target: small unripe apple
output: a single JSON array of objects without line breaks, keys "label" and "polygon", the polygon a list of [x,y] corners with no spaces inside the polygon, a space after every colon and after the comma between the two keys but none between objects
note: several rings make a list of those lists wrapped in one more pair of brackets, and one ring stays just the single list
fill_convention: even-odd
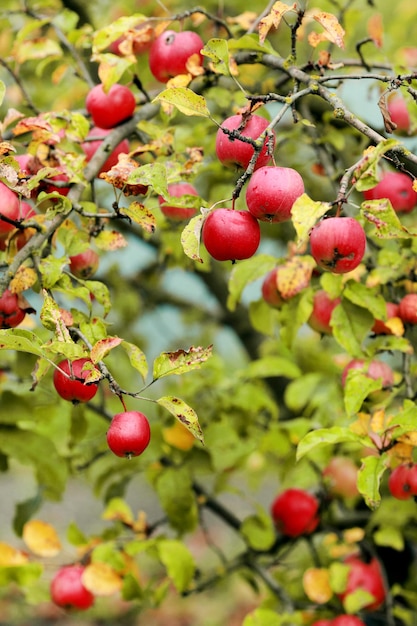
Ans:
[{"label": "small unripe apple", "polygon": [[[192,207],[180,206],[181,201],[179,199],[179,206],[169,201],[165,201],[163,197],[159,195],[158,201],[163,214],[170,219],[177,221],[189,219],[196,214],[196,209]],[[170,196],[180,198],[187,195],[198,196],[198,192],[194,186],[186,182],[170,183],[167,188]]]},{"label": "small unripe apple", "polygon": [[309,492],[302,489],[294,488],[288,488],[276,497],[271,506],[271,512],[272,518],[278,530],[285,535],[293,538],[312,533],[317,527],[320,521],[319,512],[319,502],[317,498]]},{"label": "small unripe apple", "polygon": [[89,92],[86,98],[86,107],[92,118],[94,125],[103,129],[109,129],[132,117],[136,106],[136,102],[132,93],[128,87],[115,82],[106,93],[102,84],[95,85]]},{"label": "small unripe apple", "polygon": [[99,266],[99,254],[94,250],[90,248],[83,252],[69,257],[70,263],[70,270],[73,275],[84,280],[86,280],[95,274]]},{"label": "small unripe apple", "polygon": [[353,218],[349,217],[331,217],[320,221],[310,232],[310,249],[312,255],[319,267],[336,274],[340,274],[349,272],[356,268],[362,260],[366,249],[366,236],[363,228],[359,222]]},{"label": "small unripe apple", "polygon": [[187,65],[192,56],[197,66],[202,66],[203,62],[203,56],[201,53],[204,43],[199,35],[192,31],[187,31],[176,32],[172,30],[167,30],[157,37],[153,42],[149,51],[149,67],[154,77],[160,82],[165,83],[171,78],[181,74],[185,74],[189,72]]},{"label": "small unripe apple", "polygon": [[314,330],[322,334],[332,334],[333,330],[330,324],[332,314],[334,309],[340,304],[341,300],[340,298],[334,298],[333,300],[325,290],[319,290],[313,294],[313,309],[308,321],[309,326]]},{"label": "small unripe apple", "polygon": [[[90,161],[103,142],[103,138],[107,136],[114,129],[110,128],[105,129],[94,126],[89,132],[86,139],[92,139],[96,137],[99,138],[95,141],[84,141],[81,146],[86,156],[87,161]],[[99,173],[106,172],[118,163],[118,156],[121,154],[128,154],[130,150],[128,139],[123,139],[113,150],[99,171]]]},{"label": "small unripe apple", "polygon": [[229,208],[219,208],[212,211],[207,217],[204,222],[202,230],[202,240],[209,254],[215,259],[219,261],[231,260],[232,261],[246,259],[254,255],[258,248],[260,241],[260,229],[259,222],[247,211],[236,210]]},{"label": "small unripe apple", "polygon": [[357,488],[358,468],[352,459],[346,456],[334,456],[323,470],[323,475],[326,480],[330,492],[336,496],[340,496],[346,498],[356,497],[359,493]]},{"label": "small unripe apple", "polygon": [[[251,144],[232,137],[219,128],[216,135],[216,139],[215,148],[217,157],[222,164],[230,168],[239,168],[246,169],[254,153],[254,149]],[[242,136],[257,140],[268,127],[269,123],[265,118],[255,114],[251,114],[245,121],[241,115],[234,115],[225,119],[221,126],[231,131],[238,131]],[[270,150],[273,150],[275,143],[275,136],[273,133],[269,141],[266,139],[256,161],[255,169],[267,165],[271,158]]]},{"label": "small unripe apple", "polygon": [[251,176],[246,192],[246,201],[248,209],[256,218],[262,221],[275,222],[281,222],[289,220],[291,216],[291,209],[296,199],[304,193],[304,183],[302,177],[296,170],[287,167],[267,166],[263,166],[258,168]]},{"label": "small unripe apple", "polygon": [[388,100],[387,107],[392,122],[396,123],[396,128],[394,132],[397,134],[406,134],[410,131],[411,122],[410,115],[408,110],[407,105],[403,97],[399,96],[394,96]]},{"label": "small unripe apple", "polygon": [[413,188],[413,182],[412,178],[403,172],[395,171],[384,172],[381,179],[376,186],[363,192],[365,200],[372,200],[386,198],[390,201],[393,208],[397,213],[408,213],[413,210],[417,203],[417,193]]},{"label": "small unripe apple", "polygon": [[391,388],[394,384],[394,373],[391,367],[385,362],[375,359],[371,360],[368,364],[362,359],[352,359],[345,367],[343,370],[341,380],[343,386],[345,385],[348,373],[352,369],[356,369],[362,371],[366,376],[375,380],[381,379],[382,388]]},{"label": "small unripe apple", "polygon": [[110,449],[116,456],[129,458],[139,456],[146,449],[149,444],[151,436],[151,432],[149,422],[147,418],[143,413],[136,411],[125,411],[114,416],[107,432],[107,442]]},{"label": "small unripe apple", "polygon": [[92,606],[94,602],[94,595],[83,585],[82,576],[85,568],[80,565],[71,565],[60,568],[51,581],[50,592],[52,601],[58,606],[65,608],[73,608],[81,610],[86,610]]},{"label": "small unripe apple", "polygon": [[371,610],[377,609],[383,604],[386,594],[384,582],[380,564],[376,558],[372,558],[368,563],[361,559],[360,556],[353,555],[346,558],[344,561],[349,567],[346,588],[344,592],[338,595],[342,602],[343,602],[347,595],[352,593],[359,589],[369,592],[374,598],[364,608]]},{"label": "small unripe apple", "polygon": [[64,399],[74,403],[83,402],[87,402],[93,398],[98,391],[98,382],[86,383],[84,382],[89,375],[90,369],[83,369],[86,363],[91,363],[91,360],[87,358],[80,358],[71,361],[67,359],[62,360],[58,365],[58,368],[54,370],[53,381],[57,393]]},{"label": "small unripe apple", "polygon": [[411,293],[404,296],[401,300],[399,304],[398,310],[398,314],[404,323],[413,324],[411,325],[417,324],[417,293]]}]

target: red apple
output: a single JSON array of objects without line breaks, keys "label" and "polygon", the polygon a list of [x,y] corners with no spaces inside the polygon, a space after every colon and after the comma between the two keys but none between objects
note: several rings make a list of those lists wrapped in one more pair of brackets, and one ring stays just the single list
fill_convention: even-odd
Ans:
[{"label": "red apple", "polygon": [[189,73],[188,65],[191,56],[197,65],[202,67],[203,61],[203,56],[200,51],[204,47],[204,43],[199,35],[192,31],[187,31],[176,32],[172,30],[167,30],[157,37],[153,42],[149,51],[149,67],[154,77],[160,82],[165,83],[171,78],[181,74]]},{"label": "red apple", "polygon": [[374,324],[372,328],[372,332],[378,335],[381,334],[385,334],[389,335],[393,334],[393,330],[386,322],[396,317],[400,317],[399,310],[399,304],[391,302],[386,302],[386,321],[382,320],[375,320]]},{"label": "red apple", "polygon": [[98,84],[91,89],[86,98],[86,106],[87,110],[91,115],[94,125],[100,128],[105,129],[112,128],[131,117],[133,114],[136,106],[136,102],[132,93],[128,87],[115,82],[106,93],[102,84]]},{"label": "red apple", "polygon": [[408,111],[407,105],[404,99],[400,96],[394,96],[388,100],[387,107],[392,123],[393,121],[396,125],[395,133],[402,134],[406,134],[410,131],[411,122],[410,115]]},{"label": "red apple", "polygon": [[332,626],[333,623],[332,620],[328,619],[321,619],[311,624],[311,626]]},{"label": "red apple", "polygon": [[411,293],[404,296],[401,300],[399,304],[398,310],[398,314],[404,323],[413,324],[411,325],[417,324],[417,294]]},{"label": "red apple", "polygon": [[[18,220],[20,216],[20,203],[18,195],[2,182],[0,182],[0,214],[12,220]],[[7,222],[0,217],[0,238],[4,238],[10,232],[15,229],[14,225]]]},{"label": "red apple", "polygon": [[209,254],[218,261],[233,260],[231,261],[246,259],[254,255],[260,243],[260,229],[258,221],[247,211],[241,211],[228,208],[219,208],[212,211],[207,217],[204,222],[202,230],[202,240]]},{"label": "red apple", "polygon": [[[246,169],[254,153],[254,149],[251,144],[233,137],[223,131],[220,127],[216,135],[216,141],[215,148],[217,156],[221,163],[227,167],[234,168],[241,168]],[[240,115],[234,115],[228,118],[222,123],[222,127],[230,131],[237,131],[240,135],[256,140],[260,137],[267,127],[269,123],[265,118],[258,115],[253,114],[245,119]],[[259,154],[255,165],[255,169],[267,165],[271,158],[270,149],[273,150],[275,143],[275,135],[272,135],[272,146],[266,140]]]},{"label": "red apple", "polygon": [[53,383],[58,394],[64,399],[74,403],[83,402],[87,402],[93,398],[98,391],[98,382],[88,383],[83,382],[89,375],[90,369],[83,369],[86,363],[91,363],[91,360],[87,358],[80,358],[71,361],[67,359],[62,360],[58,365],[58,369],[55,369],[53,376]]},{"label": "red apple", "polygon": [[284,302],[284,300],[279,291],[278,286],[277,280],[279,268],[273,268],[265,277],[262,284],[261,289],[262,296],[265,302],[272,307],[276,308],[280,308]]},{"label": "red apple", "polygon": [[149,444],[151,436],[149,421],[143,413],[136,411],[125,411],[114,416],[107,432],[107,442],[110,449],[116,456],[129,458],[139,456],[146,449]]},{"label": "red apple", "polygon": [[344,601],[347,596],[359,589],[369,592],[373,596],[373,600],[363,608],[370,610],[378,609],[383,604],[386,594],[383,576],[380,565],[377,559],[373,558],[367,563],[357,555],[353,555],[346,558],[344,562],[349,566],[346,588],[344,592],[338,595],[342,602]]},{"label": "red apple", "polygon": [[310,247],[311,253],[318,266],[333,273],[340,274],[349,272],[356,268],[362,260],[365,252],[366,244],[366,236],[363,228],[359,222],[353,218],[349,217],[331,217],[320,221],[310,232]]},{"label": "red apple", "polygon": [[374,359],[367,364],[364,359],[352,359],[345,367],[343,370],[341,380],[344,387],[348,373],[352,369],[361,370],[366,376],[375,380],[381,379],[382,387],[385,388],[391,388],[394,384],[394,373],[390,366],[385,362]]},{"label": "red apple", "polygon": [[94,250],[90,248],[83,252],[69,257],[70,263],[70,270],[73,275],[84,280],[86,280],[95,274],[99,265],[99,254]]},{"label": "red apple", "polygon": [[296,488],[288,488],[276,497],[271,506],[271,512],[272,518],[278,530],[285,535],[293,538],[312,533],[317,527],[320,521],[319,514],[319,502],[316,497],[307,491]]},{"label": "red apple", "polygon": [[359,618],[353,615],[344,614],[346,615],[341,615],[335,618],[331,622],[331,626],[366,626],[364,622]]},{"label": "red apple", "polygon": [[410,472],[411,466],[408,464],[400,464],[391,471],[388,481],[388,489],[393,497],[400,500],[407,500],[414,496],[410,483]]},{"label": "red apple", "polygon": [[314,330],[322,334],[332,334],[332,328],[330,323],[333,310],[340,304],[341,300],[340,298],[334,298],[333,300],[325,290],[319,290],[313,294],[313,309],[308,321],[309,326]]},{"label": "red apple", "polygon": [[71,565],[60,568],[51,581],[50,590],[52,601],[57,605],[64,608],[73,608],[81,610],[86,610],[92,606],[94,602],[94,595],[83,585],[82,576],[85,568],[80,565]]},{"label": "red apple", "polygon": [[0,298],[0,328],[4,329],[17,327],[23,320],[26,314],[26,310],[21,307],[19,297],[17,294],[13,293],[8,289],[6,289]]},{"label": "red apple", "polygon": [[357,496],[359,492],[357,486],[358,468],[352,459],[346,456],[334,456],[323,470],[323,476],[326,480],[330,493],[336,496],[340,496],[344,498],[351,498]]},{"label": "red apple", "polygon": [[159,195],[158,199],[161,210],[164,215],[170,219],[179,221],[189,219],[196,214],[196,209],[192,207],[181,206],[181,197],[189,195],[198,196],[198,192],[194,186],[186,182],[180,182],[176,183],[168,184],[168,191],[169,195],[180,199],[177,204],[171,201],[165,201],[163,197]]},{"label": "red apple", "polygon": [[291,209],[296,199],[304,193],[304,183],[302,178],[296,170],[286,167],[264,166],[258,168],[251,176],[246,192],[246,201],[248,209],[257,219],[270,222],[281,222],[289,220],[291,216]]},{"label": "red apple", "polygon": [[417,203],[417,193],[413,188],[413,179],[405,173],[397,171],[384,172],[381,179],[376,186],[363,192],[365,200],[372,200],[386,198],[390,201],[392,206],[397,213],[408,213],[413,210]]},{"label": "red apple", "polygon": [[[84,141],[82,144],[82,148],[86,156],[87,161],[90,161],[100,146],[101,146],[103,139],[114,129],[110,128],[105,129],[94,126],[89,132],[86,139],[99,138],[95,141]],[[124,139],[115,147],[99,171],[99,173],[106,172],[118,163],[118,156],[121,154],[128,154],[130,150],[128,139]]]}]

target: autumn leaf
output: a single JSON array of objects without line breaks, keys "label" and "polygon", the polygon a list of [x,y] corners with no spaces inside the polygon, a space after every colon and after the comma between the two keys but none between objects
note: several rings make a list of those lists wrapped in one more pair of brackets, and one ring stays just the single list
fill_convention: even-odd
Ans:
[{"label": "autumn leaf", "polygon": [[302,257],[300,256],[294,256],[283,265],[280,265],[277,274],[277,288],[283,299],[289,299],[293,297],[309,285],[313,270],[316,266],[314,259],[309,256]]},{"label": "autumn leaf", "polygon": [[96,342],[96,343],[91,350],[90,355],[92,362],[96,364],[104,358],[113,349],[122,343],[122,339],[118,337],[107,337]]},{"label": "autumn leaf", "polygon": [[35,270],[31,267],[21,266],[17,271],[14,276],[10,283],[9,287],[12,293],[20,293],[28,289],[33,286],[37,282],[38,278]]},{"label": "autumn leaf", "polygon": [[211,356],[212,350],[211,345],[206,348],[192,346],[187,350],[182,349],[172,352],[162,352],[155,360],[153,366],[153,378],[156,380],[164,376],[173,374],[177,375],[185,373],[197,368],[200,368],[202,363],[206,361]]},{"label": "autumn leaf", "polygon": [[122,190],[125,196],[130,196],[143,195],[147,193],[148,189],[148,185],[140,182],[130,183],[128,181],[129,176],[139,168],[139,164],[127,154],[120,154],[119,157],[118,163],[109,170],[100,174],[100,178],[104,180],[118,189]]},{"label": "autumn leaf", "polygon": [[258,26],[259,36],[259,40],[262,45],[271,29],[277,29],[279,26],[285,13],[292,11],[296,11],[297,7],[296,3],[290,6],[278,0],[272,7],[271,11],[265,17],[261,19]]},{"label": "autumn leaf", "polygon": [[329,578],[329,570],[324,568],[309,568],[304,572],[303,579],[303,588],[308,598],[313,602],[319,604],[325,604],[332,598],[333,594]]},{"label": "autumn leaf", "polygon": [[344,38],[345,32],[343,28],[339,22],[336,16],[330,13],[324,12],[318,12],[314,14],[314,20],[318,22],[325,30],[325,33],[323,33],[325,39],[333,43],[339,47],[343,49],[344,47]]},{"label": "autumn leaf", "polygon": [[369,19],[367,25],[368,36],[372,39],[376,47],[382,48],[383,42],[383,29],[382,16],[378,13],[374,13]]},{"label": "autumn leaf", "polygon": [[0,542],[0,567],[6,567],[22,565],[28,562],[28,556],[23,552],[4,542]]},{"label": "autumn leaf", "polygon": [[122,578],[111,566],[103,562],[95,562],[86,566],[83,573],[82,578],[83,585],[92,593],[97,596],[108,596],[112,595],[120,590],[122,586]]},{"label": "autumn leaf", "polygon": [[24,525],[23,530],[23,540],[29,549],[36,555],[42,557],[55,557],[61,550],[61,543],[55,528],[50,524],[41,520],[31,520]]}]

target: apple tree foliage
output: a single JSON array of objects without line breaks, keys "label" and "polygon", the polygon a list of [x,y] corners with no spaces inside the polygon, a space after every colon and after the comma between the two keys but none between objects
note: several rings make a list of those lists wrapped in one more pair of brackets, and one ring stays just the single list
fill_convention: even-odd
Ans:
[{"label": "apple tree foliage", "polygon": [[[258,599],[241,621],[246,626],[305,624],[346,613],[359,615],[366,624],[412,625],[417,608],[414,552],[417,536],[415,499],[394,499],[388,488],[388,476],[397,465],[414,463],[417,440],[415,324],[396,315],[387,322],[387,302],[397,303],[417,290],[415,211],[397,213],[389,199],[363,199],[387,170],[406,173],[412,181],[417,173],[417,52],[411,35],[417,9],[404,1],[397,6],[375,0],[290,2],[218,3],[212,0],[194,8],[178,2],[77,3],[58,0],[3,0],[0,12],[0,180],[34,208],[35,215],[14,221],[0,253],[0,293],[7,289],[23,298],[28,312],[21,325],[0,330],[0,466],[3,480],[20,465],[29,467],[37,487],[31,497],[16,503],[13,524],[15,540],[0,538],[0,580],[5,597],[12,589],[32,606],[48,600],[51,574],[66,564],[85,565],[84,584],[96,598],[91,615],[105,614],[115,597],[127,601],[133,614],[167,604],[175,596],[214,595],[240,576]],[[272,156],[274,165],[294,168],[303,178],[305,191],[294,203],[290,221],[261,224],[261,245],[251,258],[234,263],[213,261],[200,241],[206,215],[222,206],[245,210],[245,190],[253,170],[226,169],[218,160],[214,149],[217,130],[229,115],[255,113],[265,117],[276,138]],[[340,274],[319,270],[309,251],[309,232],[322,218],[355,217],[366,231],[367,249],[361,264],[352,272]],[[92,124],[84,100],[99,81],[107,92],[116,82],[128,86],[137,101],[133,116],[106,132],[100,147],[88,162],[82,147]],[[187,71],[162,85],[149,71],[149,42],[168,28],[198,32],[204,43],[202,65],[192,58]],[[45,500],[59,504],[71,480],[83,480],[103,505],[99,531],[91,533],[70,519],[59,530],[41,516]],[[310,535],[289,537],[275,527],[269,508],[278,493],[290,487],[308,490],[319,499],[320,522]],[[151,443],[138,458],[115,457],[105,443],[111,417],[123,410],[144,412],[151,425]],[[59,397],[51,383],[57,362],[85,357],[94,363],[88,379],[100,387],[92,401],[74,404]],[[381,562],[385,588],[385,601],[376,608],[364,588],[346,594],[346,555],[353,553]],[[192,182],[200,194],[175,201],[196,211],[191,219],[177,222],[162,214],[158,198],[167,196],[169,183]],[[309,325],[314,294],[320,289],[339,302],[331,314],[331,333],[320,334]],[[368,376],[366,367],[350,371],[342,385],[342,370],[352,359],[385,361],[393,370],[393,384]],[[70,258],[92,247],[100,256],[98,273],[84,278],[69,271]],[[129,488],[147,482],[162,513],[148,513],[146,500],[137,511],[129,502]],[[274,309],[261,296],[261,281],[277,265],[282,305]],[[411,120],[407,131],[400,132],[390,115],[389,100],[396,93],[404,99]],[[127,138],[130,151],[111,170],[99,173],[110,153]],[[37,170],[26,171],[18,160],[20,154],[36,159]],[[342,478],[325,471],[335,457],[341,458]],[[385,332],[373,332],[375,321],[386,321]],[[356,485],[347,490],[353,462]],[[118,52],[111,44],[123,37]]]}]

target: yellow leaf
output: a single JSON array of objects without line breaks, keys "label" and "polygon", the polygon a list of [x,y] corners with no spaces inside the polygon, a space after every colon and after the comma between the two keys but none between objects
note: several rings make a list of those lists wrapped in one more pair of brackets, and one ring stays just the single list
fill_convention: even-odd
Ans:
[{"label": "yellow leaf", "polygon": [[385,326],[389,329],[394,336],[399,337],[403,336],[405,331],[403,322],[401,318],[397,317],[393,317],[384,322]]},{"label": "yellow leaf", "polygon": [[21,266],[17,271],[10,283],[9,289],[14,293],[20,293],[28,289],[34,285],[37,281],[37,277],[36,273],[34,269],[30,267],[25,267]]},{"label": "yellow leaf", "polygon": [[352,527],[354,528],[347,529],[343,534],[344,541],[349,544],[355,544],[361,542],[364,538],[365,534],[365,530],[363,528],[357,527]]},{"label": "yellow leaf", "polygon": [[290,6],[278,0],[272,7],[271,11],[260,21],[258,26],[259,36],[260,43],[263,44],[269,32],[272,28],[277,29],[281,22],[283,15],[288,12],[296,10],[297,6],[295,2],[292,6]]},{"label": "yellow leaf", "polygon": [[303,588],[308,598],[313,602],[320,604],[325,604],[331,599],[333,594],[329,580],[329,571],[324,568],[308,568],[303,575]]},{"label": "yellow leaf", "polygon": [[171,446],[180,450],[187,451],[193,447],[195,440],[194,436],[181,422],[177,421],[170,427],[164,428],[162,432],[163,439]]},{"label": "yellow leaf", "polygon": [[54,527],[50,524],[41,520],[31,520],[24,525],[23,530],[23,540],[29,549],[38,556],[45,557],[55,557],[61,550],[61,542]]},{"label": "yellow leaf", "polygon": [[283,265],[279,266],[279,270],[277,273],[277,284],[278,290],[283,299],[288,299],[293,297],[309,285],[312,273],[315,266],[316,265],[312,257],[308,256],[304,257],[298,256],[294,256]]},{"label": "yellow leaf", "polygon": [[381,48],[383,44],[383,28],[382,17],[380,13],[375,13],[369,18],[367,26],[368,33],[370,37],[373,41],[376,47]]},{"label": "yellow leaf", "polygon": [[333,43],[339,47],[344,49],[344,38],[345,32],[343,28],[339,22],[336,16],[330,13],[324,12],[315,13],[314,18],[325,30],[326,39]]},{"label": "yellow leaf", "polygon": [[417,431],[412,431],[414,432],[409,432],[404,434],[399,437],[398,436],[398,441],[402,443],[411,445],[412,446],[417,446]]},{"label": "yellow leaf", "polygon": [[21,551],[3,542],[0,542],[0,566],[3,567],[16,566],[24,564],[28,562],[28,556]]},{"label": "yellow leaf", "polygon": [[257,13],[252,11],[244,11],[243,13],[237,16],[227,18],[227,22],[230,24],[237,24],[245,31],[249,30],[255,21],[257,17]]},{"label": "yellow leaf", "polygon": [[82,578],[83,585],[93,594],[99,596],[108,596],[112,595],[120,590],[122,586],[122,579],[112,567],[106,563],[100,562],[97,562],[87,565],[83,573]]}]

